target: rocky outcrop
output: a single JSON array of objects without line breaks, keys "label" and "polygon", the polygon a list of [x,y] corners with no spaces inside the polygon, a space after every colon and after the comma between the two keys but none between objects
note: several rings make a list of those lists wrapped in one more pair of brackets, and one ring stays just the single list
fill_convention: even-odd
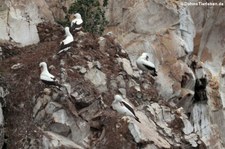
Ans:
[{"label": "rocky outcrop", "polygon": [[[125,148],[129,147],[134,148],[171,148],[187,146],[190,147],[200,147],[205,145],[194,129],[194,126],[187,115],[185,110],[179,110],[176,105],[177,101],[173,100],[174,105],[168,105],[170,100],[159,95],[157,88],[160,83],[160,78],[153,78],[147,73],[143,74],[139,74],[137,69],[133,67],[132,63],[127,54],[112,33],[99,38],[89,33],[80,32],[73,34],[76,38],[70,50],[62,55],[56,56],[58,44],[63,35],[60,26],[44,23],[38,25],[39,32],[41,39],[39,44],[30,47],[24,51],[3,59],[3,62],[8,61],[0,68],[5,68],[4,73],[10,87],[19,86],[9,94],[7,106],[12,107],[8,109],[7,115],[13,119],[6,119],[7,124],[11,124],[17,119],[22,119],[22,121],[18,121],[16,132],[12,133],[13,129],[7,125],[7,129],[8,139],[13,140],[19,137],[21,141],[17,141],[18,147],[35,146],[39,148],[99,148],[104,147]],[[196,78],[186,64],[178,62],[170,66],[181,70],[177,77],[178,82],[174,82],[186,89],[182,94],[182,98],[186,99],[187,94],[194,92],[195,78]],[[114,94],[121,94],[134,105],[136,113],[139,118],[141,123],[132,118],[121,115],[110,108]],[[55,75],[63,86],[60,89],[43,85],[39,80],[39,69],[38,64],[42,61],[46,61],[50,67],[51,73]],[[164,72],[159,64],[159,71],[162,76]],[[24,124],[28,126],[27,133],[24,133]],[[8,146],[14,148],[14,144],[7,142]],[[182,83],[182,76],[183,72],[186,79]],[[169,74],[175,74],[168,70],[164,70]],[[18,51],[24,50],[26,48],[18,48]],[[15,117],[14,112],[20,111]],[[54,40],[49,34],[54,34]],[[1,45],[5,50],[7,45]],[[17,55],[24,58],[17,59]],[[15,101],[14,97],[21,97]],[[27,81],[17,81],[25,79]]]},{"label": "rocky outcrop", "polygon": [[[28,1],[11,1],[1,1],[0,10],[1,38],[10,42],[1,43],[0,60],[0,75],[4,76],[9,86],[5,87],[0,84],[0,95],[3,100],[2,107],[7,106],[5,120],[4,120],[0,109],[0,126],[6,121],[5,131],[7,141],[0,132],[0,145],[6,144],[12,148],[118,148],[224,148],[225,137],[223,132],[224,124],[224,65],[223,34],[222,30],[224,26],[223,7],[181,7],[179,1],[158,1],[154,0],[146,1],[135,1],[129,0],[119,1],[111,0],[107,6],[106,13],[109,23],[104,36],[98,37],[89,33],[79,32],[74,34],[75,40],[68,52],[61,55],[56,55],[59,43],[64,35],[63,28],[57,25],[45,22],[39,23],[47,20],[53,22],[59,18],[64,18],[66,8],[72,1]],[[135,112],[141,121],[139,124],[135,119],[118,114],[110,108],[114,95],[120,93],[135,106]],[[63,85],[60,89],[43,85],[38,79],[39,69],[37,64],[42,61],[47,61],[51,69],[51,73],[55,74]],[[150,59],[155,63],[158,76],[153,78],[148,72],[140,74],[136,64],[136,59],[143,52],[147,52],[151,55]],[[39,44],[20,48],[12,41],[27,45],[39,42]],[[10,93],[6,88],[10,88]]]},{"label": "rocky outcrop", "polygon": [[[219,6],[213,7],[195,6],[186,7],[181,5],[180,1],[160,1],[152,0],[150,1],[113,1],[109,3],[106,15],[109,21],[109,27],[107,27],[106,32],[110,31],[114,33],[121,45],[128,54],[132,64],[133,68],[136,68],[135,59],[143,52],[148,52],[152,54],[158,70],[158,76],[156,79],[155,84],[159,94],[173,106],[183,107],[185,112],[192,124],[196,133],[198,133],[208,148],[224,148],[221,143],[223,139],[218,139],[218,135],[223,138],[223,133],[218,133],[224,124],[223,104],[224,92],[223,80],[224,50],[223,42],[224,33],[221,31],[224,26],[224,18],[220,16],[224,13],[223,7]],[[187,52],[193,50],[193,53]],[[192,1],[197,3],[200,1]],[[208,2],[203,0],[202,2]]]},{"label": "rocky outcrop", "polygon": [[63,11],[63,8],[67,10],[69,7],[69,5],[74,1],[70,0],[60,1],[56,1],[52,2],[43,0],[39,1],[31,0],[33,1],[13,1],[4,0],[0,2],[1,7],[0,10],[0,21],[1,27],[0,29],[1,33],[0,40],[7,41],[9,41],[17,43],[22,46],[24,46],[38,43],[40,40],[38,33],[37,27],[38,23],[44,22],[45,21],[49,21],[53,23],[55,19],[56,20],[64,19],[66,12]]}]

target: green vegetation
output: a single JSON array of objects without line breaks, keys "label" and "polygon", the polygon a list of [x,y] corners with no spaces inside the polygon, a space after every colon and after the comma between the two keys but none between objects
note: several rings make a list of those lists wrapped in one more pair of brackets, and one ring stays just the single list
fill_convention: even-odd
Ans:
[{"label": "green vegetation", "polygon": [[[83,21],[83,26],[82,24],[84,31],[85,31],[101,35],[104,30],[104,29],[108,22],[107,21],[104,14],[105,14],[105,12],[100,4],[98,0],[75,0],[75,1],[72,5],[69,10],[69,13],[73,14],[74,13],[80,13],[84,22]],[[108,3],[108,0],[104,0],[103,3],[103,7],[106,7]]]}]

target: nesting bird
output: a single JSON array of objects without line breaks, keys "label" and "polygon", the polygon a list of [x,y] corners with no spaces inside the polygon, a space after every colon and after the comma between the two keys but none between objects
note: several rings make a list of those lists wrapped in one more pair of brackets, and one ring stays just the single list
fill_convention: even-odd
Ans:
[{"label": "nesting bird", "polygon": [[65,27],[65,32],[66,38],[62,41],[60,43],[60,48],[58,53],[56,54],[59,54],[68,50],[71,48],[71,45],[74,40],[74,39],[71,33],[70,32],[69,27]]},{"label": "nesting bird", "polygon": [[52,85],[60,87],[61,86],[56,80],[55,76],[50,73],[49,72],[47,67],[47,63],[46,62],[42,62],[39,64],[39,68],[40,66],[41,68],[40,80],[44,83],[48,85]]},{"label": "nesting bird", "polygon": [[73,30],[78,31],[82,28],[82,26],[83,21],[80,14],[78,13],[72,15],[75,17],[71,22],[71,26],[70,24],[71,31],[75,31]]},{"label": "nesting bird", "polygon": [[151,75],[156,76],[157,76],[157,73],[155,68],[155,64],[149,60],[149,54],[147,53],[142,53],[142,54],[136,61],[137,67],[142,70],[145,71],[150,71]]},{"label": "nesting bird", "polygon": [[130,116],[134,118],[139,122],[140,122],[138,117],[136,115],[134,111],[134,110],[131,105],[124,100],[123,99],[121,95],[115,95],[114,98],[114,100],[112,104],[112,108],[117,111],[117,112],[127,116]]}]

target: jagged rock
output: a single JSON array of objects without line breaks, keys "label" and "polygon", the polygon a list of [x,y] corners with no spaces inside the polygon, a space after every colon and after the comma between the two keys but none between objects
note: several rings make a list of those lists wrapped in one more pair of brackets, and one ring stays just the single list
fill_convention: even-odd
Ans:
[{"label": "jagged rock", "polygon": [[75,143],[71,140],[67,138],[62,136],[49,131],[44,131],[44,135],[42,139],[42,144],[43,148],[47,148],[45,149],[52,148],[71,148],[82,149],[84,148]]},{"label": "jagged rock", "polygon": [[119,88],[126,88],[126,82],[124,80],[123,75],[118,75],[116,78],[118,85]]},{"label": "jagged rock", "polygon": [[186,53],[190,54],[191,52],[192,54],[194,46],[193,41],[194,36],[195,38],[196,33],[195,26],[190,13],[189,9],[186,7],[181,7],[181,9],[179,11],[180,25],[179,29],[180,29],[182,39],[185,41],[185,47],[184,45]]},{"label": "jagged rock", "polygon": [[80,110],[79,113],[82,117],[84,119],[88,121],[92,120],[94,118],[99,116],[102,112],[102,108],[103,106],[99,100],[97,100],[94,102],[89,106]]},{"label": "jagged rock", "polygon": [[119,88],[118,90],[122,95],[126,97],[126,89],[122,88]]},{"label": "jagged rock", "polygon": [[88,66],[90,70],[91,69],[94,67],[99,68],[97,69],[101,69],[101,65],[99,61],[94,61],[92,62],[88,62]]},{"label": "jagged rock", "polygon": [[89,148],[89,140],[88,136],[89,137],[91,133],[90,126],[86,121],[79,119],[77,119],[76,122],[72,123],[71,122],[70,129],[71,127],[72,140],[78,144],[84,147],[85,148]]},{"label": "jagged rock", "polygon": [[140,85],[134,80],[133,79],[129,80],[128,84],[130,86],[128,87],[133,87],[137,90],[135,91],[141,91]]},{"label": "jagged rock", "polygon": [[192,147],[197,147],[198,145],[198,136],[196,134],[192,133],[188,135],[185,135],[184,138],[190,143]]},{"label": "jagged rock", "polygon": [[189,89],[186,89],[182,88],[181,90],[180,97],[179,97],[177,102],[176,103],[177,106],[179,107],[183,107],[184,111],[186,111],[188,114],[190,111],[192,110],[190,110],[193,103],[193,99],[194,95],[195,92]]},{"label": "jagged rock", "polygon": [[168,148],[172,147],[170,145],[165,139],[161,137],[157,131],[157,129],[155,123],[151,120],[146,117],[146,115],[140,112],[136,112],[137,116],[141,122],[141,123],[134,121],[129,122],[128,127],[131,133],[134,138],[135,142],[140,143],[150,142],[154,142],[155,145],[160,148]]},{"label": "jagged rock", "polygon": [[99,37],[98,43],[99,45],[99,49],[102,51],[106,50],[105,49],[106,43],[106,39],[103,37]]},{"label": "jagged rock", "polygon": [[62,108],[62,105],[56,102],[50,101],[52,102],[50,102],[46,105],[45,110],[47,114],[52,114]]},{"label": "jagged rock", "polygon": [[79,70],[81,74],[85,74],[87,71],[85,67],[79,66],[73,66],[72,68],[76,70]]},{"label": "jagged rock", "polygon": [[166,132],[166,134],[170,136],[171,134],[172,136],[171,131],[172,131],[168,126],[167,122],[172,122],[170,121],[174,120],[174,115],[170,114],[167,109],[166,107],[162,106],[162,108],[159,104],[155,103],[154,103],[149,106],[148,106],[147,110],[153,115],[153,121]]},{"label": "jagged rock", "polygon": [[52,115],[54,122],[60,123],[63,124],[67,124],[68,126],[69,121],[68,123],[69,118],[65,110],[63,109],[61,109],[57,111],[52,114]]},{"label": "jagged rock", "polygon": [[43,0],[37,1],[33,0],[31,1],[23,1],[19,2],[15,1],[11,2],[7,1],[2,1],[1,4],[1,11],[0,9],[1,16],[0,21],[2,26],[0,30],[2,34],[1,35],[0,39],[3,40],[12,40],[24,46],[37,43],[40,41],[38,34],[37,28],[37,24],[46,21],[54,22],[54,18],[57,19],[61,19],[65,18],[65,13],[62,8],[62,7],[66,6],[67,7],[74,1],[70,0],[65,0],[64,2],[60,1],[56,1],[52,2]]},{"label": "jagged rock", "polygon": [[5,99],[6,97],[10,92],[9,93],[8,89],[4,89],[4,88],[0,86],[0,99],[4,101],[1,101],[4,107],[5,102],[6,103]]},{"label": "jagged rock", "polygon": [[191,123],[190,122],[187,117],[181,117],[181,118],[183,121],[184,125],[183,132],[187,135],[193,132],[193,127]]},{"label": "jagged rock", "polygon": [[129,60],[125,58],[118,58],[118,61],[122,63],[122,66],[123,68],[127,73],[128,74],[132,76],[133,74],[133,69],[132,68]]},{"label": "jagged rock", "polygon": [[55,123],[51,124],[48,128],[49,130],[53,132],[61,135],[67,137],[69,135],[70,131],[70,127],[66,125],[59,123]]},{"label": "jagged rock", "polygon": [[35,117],[38,113],[41,109],[42,110],[51,99],[51,97],[47,95],[45,95],[42,97],[37,98],[36,102],[37,102],[34,107],[33,110],[33,117]]},{"label": "jagged rock", "polygon": [[85,76],[85,79],[90,80],[96,87],[100,92],[104,92],[108,90],[106,84],[107,84],[106,79],[106,75],[101,71],[95,68],[94,68],[90,70],[85,74],[84,78]]},{"label": "jagged rock", "polygon": [[42,121],[44,118],[46,114],[45,110],[40,110],[35,116],[35,120],[34,118],[35,122],[38,122],[36,123],[41,122],[42,122]]},{"label": "jagged rock", "polygon": [[[216,129],[212,125],[208,116],[209,114],[209,109],[207,107],[206,103],[204,103],[198,102],[200,103],[195,103],[191,113],[191,120],[193,124],[194,129],[201,138],[206,145],[209,145],[210,143],[210,139],[212,136],[216,137],[217,135],[217,133],[212,129]],[[202,119],[201,120],[201,121],[198,120]],[[200,131],[203,130],[205,131]]]}]

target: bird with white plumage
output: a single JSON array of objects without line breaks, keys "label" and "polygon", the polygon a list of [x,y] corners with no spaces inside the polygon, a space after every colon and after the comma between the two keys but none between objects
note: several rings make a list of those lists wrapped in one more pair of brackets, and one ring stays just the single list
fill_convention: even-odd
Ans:
[{"label": "bird with white plumage", "polygon": [[52,85],[56,86],[61,87],[61,86],[57,81],[55,76],[50,73],[49,73],[48,69],[47,64],[46,62],[41,62],[39,65],[39,66],[41,69],[40,80],[44,83],[48,85]]},{"label": "bird with white plumage", "polygon": [[127,102],[124,100],[122,96],[117,94],[117,95],[114,96],[114,100],[112,104],[112,108],[118,112],[118,113],[128,116],[135,118],[139,123],[140,121],[138,117],[137,117],[132,106]]},{"label": "bird with white plumage", "polygon": [[75,31],[73,30],[77,31],[81,30],[83,22],[82,18],[80,14],[81,13],[77,13],[73,14],[74,19],[72,19],[70,26],[71,31]]},{"label": "bird with white plumage", "polygon": [[155,69],[155,65],[151,60],[150,62],[150,57],[149,53],[142,53],[142,54],[136,61],[137,67],[143,71],[150,71],[151,75],[153,76],[157,76],[156,67]]},{"label": "bird with white plumage", "polygon": [[65,33],[66,37],[62,42],[61,40],[60,45],[59,52],[56,54],[59,54],[63,52],[67,51],[71,48],[72,42],[73,44],[74,39],[71,33],[70,32],[69,27],[65,27]]}]

